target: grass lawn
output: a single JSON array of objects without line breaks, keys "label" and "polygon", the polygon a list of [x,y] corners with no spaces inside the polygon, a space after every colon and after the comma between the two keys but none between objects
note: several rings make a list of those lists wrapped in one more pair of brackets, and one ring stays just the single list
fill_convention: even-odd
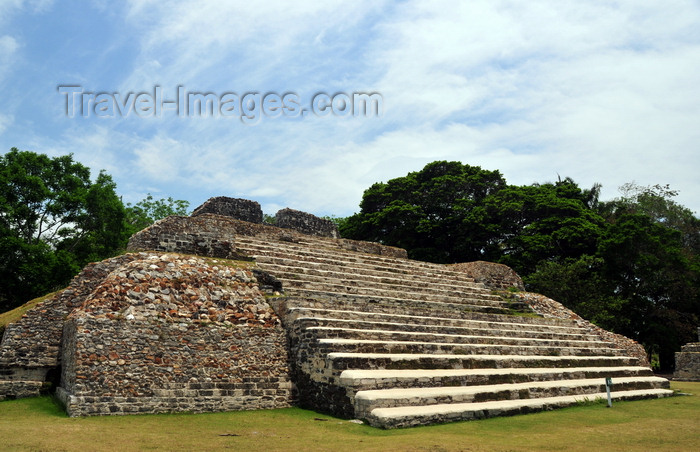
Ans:
[{"label": "grass lawn", "polygon": [[0,451],[40,451],[235,450],[294,451],[298,450],[347,451],[517,451],[538,450],[557,451],[700,451],[700,383],[672,382],[672,388],[693,395],[641,401],[615,403],[612,410],[600,403],[526,415],[398,430],[381,430],[297,408],[246,412],[68,418],[51,397],[44,397],[0,402]]}]

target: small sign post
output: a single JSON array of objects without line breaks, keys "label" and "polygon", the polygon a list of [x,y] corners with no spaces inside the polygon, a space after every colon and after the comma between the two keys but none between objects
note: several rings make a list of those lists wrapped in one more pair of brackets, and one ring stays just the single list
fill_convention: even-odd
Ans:
[{"label": "small sign post", "polygon": [[607,398],[607,406],[608,408],[612,407],[611,391],[612,383],[612,378],[608,377],[606,377],[605,382],[606,386]]}]

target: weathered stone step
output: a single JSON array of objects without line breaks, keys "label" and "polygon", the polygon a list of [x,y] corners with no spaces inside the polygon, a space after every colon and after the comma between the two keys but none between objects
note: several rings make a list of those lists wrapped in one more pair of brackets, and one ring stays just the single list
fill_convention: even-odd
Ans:
[{"label": "weathered stone step", "polygon": [[368,265],[356,262],[343,262],[336,259],[306,259],[295,256],[286,255],[278,256],[267,254],[255,254],[256,261],[260,264],[292,267],[297,266],[321,271],[346,272],[350,271],[354,273],[384,278],[404,278],[409,277],[419,281],[434,282],[450,286],[463,286],[488,291],[482,284],[475,282],[472,278],[460,273],[449,273],[444,275],[415,269],[411,270],[386,266]]},{"label": "weathered stone step", "polygon": [[286,277],[291,279],[300,278],[321,278],[325,280],[338,279],[348,279],[358,281],[364,284],[375,285],[395,286],[405,290],[429,291],[460,296],[467,294],[485,299],[501,301],[500,297],[481,287],[477,287],[474,283],[459,281],[450,281],[448,285],[441,279],[417,275],[403,275],[381,274],[384,272],[371,272],[359,271],[355,268],[349,267],[334,266],[326,265],[325,268],[316,268],[318,264],[302,262],[291,259],[285,259],[289,263],[268,262],[270,258],[263,256],[256,259],[257,264],[263,269],[279,277]]},{"label": "weathered stone step", "polygon": [[449,269],[441,270],[413,267],[405,261],[374,263],[367,263],[362,260],[341,254],[334,256],[298,255],[278,250],[265,250],[261,251],[247,250],[241,250],[262,264],[279,259],[292,260],[296,262],[311,266],[339,266],[354,270],[358,273],[378,273],[382,276],[404,277],[409,276],[423,277],[435,281],[442,281],[471,284],[475,287],[484,289],[483,285],[475,282],[472,278]]},{"label": "weathered stone step", "polygon": [[242,236],[236,240],[236,248],[253,257],[257,255],[284,257],[294,256],[302,260],[331,263],[343,263],[364,265],[370,268],[392,272],[405,272],[409,274],[421,273],[426,275],[447,277],[461,280],[473,281],[473,279],[462,273],[440,264],[393,257],[389,257],[348,250],[329,246],[327,242],[320,242],[318,247],[301,244],[294,245],[286,242],[277,242],[263,241],[254,238]]},{"label": "weathered stone step", "polygon": [[[601,393],[606,391],[605,379],[598,378],[592,379],[559,380],[472,386],[407,388],[401,388],[360,391],[355,394],[355,413],[358,418],[366,418],[373,409],[409,406],[420,406],[442,404],[482,402],[490,401],[527,399]],[[655,389],[662,389],[663,385],[669,386],[667,379],[651,376],[649,377],[626,377],[618,378],[613,382],[613,386],[617,392],[624,391]]]},{"label": "weathered stone step", "polygon": [[654,376],[650,368],[634,366],[621,366],[619,367],[585,367],[563,368],[512,368],[490,369],[429,369],[367,370],[351,369],[343,371],[339,378],[339,384],[357,391],[362,390],[422,387],[484,385],[511,383],[523,383],[537,381],[607,378]]},{"label": "weathered stone step", "polygon": [[[389,341],[421,341],[477,345],[525,345],[537,347],[556,347],[597,348],[611,348],[612,344],[602,341],[578,340],[571,338],[567,340],[535,338],[522,333],[518,336],[504,336],[495,331],[491,335],[455,334],[444,332],[434,332],[374,329],[325,326],[307,326],[298,329],[297,337],[301,339],[355,339]],[[302,322],[297,321],[297,325]]]},{"label": "weathered stone step", "polygon": [[[298,331],[306,328],[323,327],[341,329],[352,329],[353,327],[361,329],[385,331],[399,334],[404,333],[415,333],[421,335],[472,335],[480,337],[490,337],[523,338],[520,340],[537,340],[591,342],[597,342],[601,340],[595,335],[587,334],[582,330],[571,328],[572,333],[563,332],[561,328],[552,328],[545,325],[538,325],[496,322],[488,322],[476,320],[464,320],[460,326],[447,325],[439,324],[436,319],[434,324],[420,322],[423,317],[415,316],[411,318],[412,322],[383,322],[379,320],[369,320],[311,317],[294,316],[293,330]],[[337,314],[332,312],[320,312],[315,315],[327,315],[331,316]]]},{"label": "weathered stone step", "polygon": [[[333,298],[331,293],[324,299],[322,293],[317,293],[318,297],[286,297],[286,307],[282,315],[289,321],[302,317],[339,317],[345,319],[405,323],[427,325],[436,325],[448,327],[466,327],[479,326],[487,328],[510,329],[519,329],[523,327],[539,331],[550,331],[558,333],[572,332],[576,333],[585,331],[570,320],[534,316],[493,314],[467,311],[462,309],[463,305],[448,305],[420,302],[409,302],[398,299],[385,299],[372,297],[340,296]],[[426,309],[417,309],[416,306],[426,306]],[[443,305],[449,309],[442,310]]]},{"label": "weathered stone step", "polygon": [[360,294],[339,293],[326,290],[319,290],[296,288],[292,287],[285,290],[285,294],[291,299],[304,300],[304,305],[313,307],[332,306],[343,309],[377,313],[395,314],[401,312],[409,312],[419,315],[430,316],[434,315],[443,316],[451,315],[457,318],[468,317],[472,315],[506,315],[511,316],[519,314],[530,315],[531,311],[527,312],[521,304],[505,305],[501,307],[484,306],[477,304],[471,304],[467,302],[454,303],[406,298]]},{"label": "weathered stone step", "polygon": [[[407,407],[379,408],[372,410],[367,419],[370,424],[376,427],[389,428],[397,428],[483,418],[506,415],[522,414],[536,411],[540,411],[569,406],[584,402],[606,398],[606,393],[600,393],[529,399],[507,400],[471,403],[460,403],[429,405],[417,407]],[[673,391],[665,389],[648,389],[629,391],[613,391],[610,396],[615,400],[625,400],[660,397],[666,397],[672,395]]]},{"label": "weathered stone step", "polygon": [[44,381],[28,380],[10,380],[6,381],[0,380],[0,401],[6,399],[14,399],[39,396],[45,385]]},{"label": "weathered stone step", "polygon": [[637,363],[636,358],[621,356],[544,356],[522,355],[488,355],[404,353],[367,353],[333,352],[325,355],[326,369],[332,370],[328,375],[339,375],[342,371],[350,369],[440,369],[528,368],[610,367],[633,366]]},{"label": "weathered stone step", "polygon": [[254,254],[257,264],[291,267],[299,266],[305,268],[322,271],[345,272],[351,271],[354,273],[379,277],[398,278],[404,278],[409,277],[415,280],[433,283],[437,281],[441,284],[460,287],[468,287],[489,292],[482,284],[477,283],[471,278],[462,273],[455,272],[442,275],[414,269],[410,270],[386,266],[368,265],[356,262],[343,262],[336,259],[301,259],[288,255],[277,256],[269,254]]},{"label": "weathered stone step", "polygon": [[464,293],[466,294],[451,293],[430,288],[418,289],[411,287],[403,287],[377,283],[371,285],[364,281],[347,278],[325,278],[306,275],[298,275],[281,272],[269,272],[282,282],[285,291],[298,288],[311,290],[384,297],[389,298],[413,299],[417,300],[459,304],[463,303],[480,306],[500,308],[509,304],[499,298],[484,298],[477,294]]},{"label": "weathered stone step", "polygon": [[430,303],[438,309],[449,310],[454,309],[458,312],[464,309],[471,311],[487,312],[499,314],[511,313],[512,311],[530,309],[524,303],[517,304],[504,302],[499,305],[493,305],[493,303],[483,303],[479,299],[432,296],[409,292],[391,291],[366,287],[356,287],[327,283],[311,283],[307,281],[292,280],[281,278],[285,294],[294,297],[301,297],[326,299],[337,298],[344,295],[355,297],[356,301],[360,296],[369,301],[373,300],[392,301],[396,304],[395,308],[404,310],[410,307],[401,304],[409,302],[416,302],[424,303],[426,308]]},{"label": "weathered stone step", "polygon": [[457,355],[515,355],[538,356],[616,356],[620,355],[620,350],[608,347],[584,347],[562,346],[528,345],[514,345],[483,343],[476,344],[461,342],[439,342],[384,340],[358,339],[318,339],[318,352],[383,353],[390,353],[394,354],[405,353],[449,353]]}]

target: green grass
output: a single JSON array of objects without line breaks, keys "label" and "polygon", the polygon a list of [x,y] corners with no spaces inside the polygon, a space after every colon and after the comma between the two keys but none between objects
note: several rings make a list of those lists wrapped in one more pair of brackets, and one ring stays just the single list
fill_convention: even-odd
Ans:
[{"label": "green grass", "polygon": [[611,410],[603,404],[585,404],[565,409],[519,416],[388,431],[372,428],[297,408],[247,412],[76,418],[68,418],[50,397],[0,402],[0,449],[4,451],[72,451],[192,450],[337,451],[526,451],[530,450],[567,451],[697,451],[700,437],[700,383],[673,382],[672,388],[695,395],[633,402],[616,402]]}]

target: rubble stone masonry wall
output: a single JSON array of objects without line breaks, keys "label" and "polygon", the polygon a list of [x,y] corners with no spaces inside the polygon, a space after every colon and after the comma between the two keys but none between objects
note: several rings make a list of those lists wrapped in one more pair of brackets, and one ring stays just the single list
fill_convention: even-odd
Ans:
[{"label": "rubble stone masonry wall", "polygon": [[283,228],[292,229],[305,234],[314,235],[323,237],[338,238],[339,234],[336,225],[330,220],[320,218],[308,213],[295,210],[289,208],[285,208],[277,212],[276,217],[276,226]]},{"label": "rubble stone masonry wall", "polygon": [[63,329],[62,372],[58,393],[70,416],[188,411],[195,412],[286,407],[293,401],[285,332],[278,317],[267,302],[251,269],[231,261],[150,252],[136,254],[134,259],[102,279],[82,305],[69,316]]},{"label": "rubble stone masonry wall", "polygon": [[519,275],[512,269],[506,265],[482,261],[471,262],[454,264],[449,266],[454,270],[462,272],[475,280],[475,282],[484,284],[487,287],[493,289],[508,289],[513,287],[519,290],[525,290],[523,282]]},{"label": "rubble stone masonry wall", "polygon": [[[683,346],[680,352],[675,352],[675,370],[673,378],[676,380],[685,381],[700,381],[700,342],[691,342]],[[700,341],[700,327],[698,327],[698,340]]]},{"label": "rubble stone masonry wall", "polygon": [[292,385],[289,377],[285,335],[281,327],[267,328],[263,326],[204,324],[98,319],[87,316],[79,316],[69,320],[65,325],[63,383],[58,392],[70,416],[147,413],[187,411],[192,412],[227,411],[286,407],[292,404]]},{"label": "rubble stone masonry wall", "polygon": [[196,216],[208,213],[231,217],[240,220],[253,223],[263,223],[263,213],[259,203],[255,201],[221,196],[209,199],[193,211],[192,216]]},{"label": "rubble stone masonry wall", "polygon": [[62,332],[64,322],[69,313],[86,299],[104,277],[117,268],[135,259],[135,255],[129,254],[90,264],[72,280],[68,288],[50,297],[28,312],[17,322],[8,325],[0,343],[0,399],[37,396],[47,380],[47,374],[61,364],[60,355]]}]

